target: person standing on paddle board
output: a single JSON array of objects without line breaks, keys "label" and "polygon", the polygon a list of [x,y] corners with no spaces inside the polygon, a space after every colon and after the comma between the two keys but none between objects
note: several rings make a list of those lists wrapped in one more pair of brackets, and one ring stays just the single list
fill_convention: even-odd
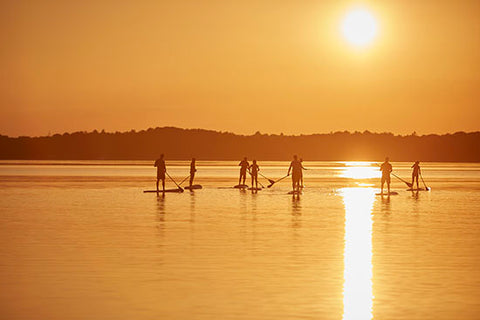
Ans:
[{"label": "person standing on paddle board", "polygon": [[[239,163],[240,169],[239,185],[245,185],[246,176],[247,172],[248,167],[249,169],[249,164],[246,157],[244,157],[244,159]],[[243,183],[240,182],[243,180]]]},{"label": "person standing on paddle board", "polygon": [[158,193],[159,191],[159,181],[162,180],[162,188],[164,193],[165,191],[165,181],[166,167],[164,159],[164,154],[161,154],[159,159],[156,160],[154,166],[155,167],[157,167],[157,172],[156,189]]},{"label": "person standing on paddle board", "polygon": [[[260,170],[258,165],[257,164],[256,160],[253,160],[253,161],[252,165],[248,166],[250,167],[248,168],[251,176],[252,184],[252,188],[258,189],[258,171]],[[255,183],[255,187],[254,185]]]},{"label": "person standing on paddle board", "polygon": [[390,184],[391,182],[390,173],[393,171],[392,166],[389,162],[389,157],[387,157],[386,156],[385,161],[380,167],[380,171],[382,171],[381,184],[381,194],[383,194],[383,188],[386,181],[388,189],[388,194],[390,194]]},{"label": "person standing on paddle board", "polygon": [[290,175],[291,170],[292,172],[292,188],[294,192],[300,192],[300,183],[302,175],[302,170],[304,169],[301,162],[298,159],[297,155],[293,155],[293,161],[292,161],[288,170],[287,176]]},{"label": "person standing on paddle board", "polygon": [[412,176],[412,180],[411,185],[412,183],[412,188],[413,190],[413,186],[415,179],[416,181],[417,189],[419,189],[419,180],[420,168],[419,161],[416,161],[412,166],[411,168],[413,168]]},{"label": "person standing on paddle board", "polygon": [[194,158],[192,158],[190,166],[190,173],[189,186],[191,190],[193,183],[195,175],[196,169],[196,159]]}]

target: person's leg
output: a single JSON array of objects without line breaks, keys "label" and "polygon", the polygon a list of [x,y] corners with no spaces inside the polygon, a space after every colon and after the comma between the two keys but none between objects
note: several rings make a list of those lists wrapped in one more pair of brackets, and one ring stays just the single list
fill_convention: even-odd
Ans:
[{"label": "person's leg", "polygon": [[412,190],[413,188],[415,177],[414,173],[412,173],[412,178],[411,180]]},{"label": "person's leg", "polygon": [[190,176],[189,184],[190,188],[192,187],[194,178],[194,173],[191,173]]},{"label": "person's leg", "polygon": [[382,176],[381,181],[381,194],[383,194],[383,191],[385,180]]},{"label": "person's leg", "polygon": [[156,190],[158,193],[159,189],[159,179],[157,176],[156,185]]},{"label": "person's leg", "polygon": [[255,188],[259,189],[258,188],[258,177],[259,176],[255,175]]},{"label": "person's leg", "polygon": [[419,189],[419,177],[417,173],[416,178],[417,189]]},{"label": "person's leg", "polygon": [[162,187],[164,193],[165,190],[165,178],[163,178],[162,181]]},{"label": "person's leg", "polygon": [[391,181],[390,176],[387,180],[388,192],[389,195],[390,193],[390,183]]}]

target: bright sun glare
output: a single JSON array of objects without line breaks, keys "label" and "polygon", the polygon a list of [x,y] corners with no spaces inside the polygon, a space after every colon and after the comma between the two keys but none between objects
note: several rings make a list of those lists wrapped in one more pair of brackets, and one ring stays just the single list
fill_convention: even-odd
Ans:
[{"label": "bright sun glare", "polygon": [[349,11],[345,16],[342,22],[341,28],[344,36],[348,42],[356,46],[365,46],[369,44],[373,41],[377,34],[377,23],[373,15],[367,10],[358,8]]}]

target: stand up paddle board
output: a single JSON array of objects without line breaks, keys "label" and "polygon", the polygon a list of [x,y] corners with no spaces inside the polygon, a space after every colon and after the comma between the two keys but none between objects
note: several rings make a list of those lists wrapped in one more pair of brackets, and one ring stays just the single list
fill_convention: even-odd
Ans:
[{"label": "stand up paddle board", "polygon": [[302,191],[291,191],[289,192],[288,193],[288,194],[293,195],[302,195],[303,194]]},{"label": "stand up paddle board", "polygon": [[252,187],[248,188],[248,190],[259,191],[263,189],[261,188],[250,188]]},{"label": "stand up paddle board", "polygon": [[410,188],[405,191],[428,191],[428,190],[423,188],[415,189]]},{"label": "stand up paddle board", "polygon": [[[185,192],[181,189],[177,189],[179,188],[175,189],[166,189],[164,192],[167,193],[178,193]],[[157,193],[157,190],[144,190],[146,191],[142,191],[145,193]],[[159,190],[158,193],[162,193],[163,191],[161,190]]]},{"label": "stand up paddle board", "polygon": [[248,188],[248,185],[242,184],[238,185],[235,185],[234,188],[241,189]]},{"label": "stand up paddle board", "polygon": [[190,186],[192,187],[188,186],[184,187],[184,189],[189,190],[201,189],[204,188],[200,185],[197,184],[195,185]]},{"label": "stand up paddle board", "polygon": [[382,193],[376,193],[375,195],[385,196],[394,195],[398,195],[398,192],[392,191],[390,193],[386,192]]}]

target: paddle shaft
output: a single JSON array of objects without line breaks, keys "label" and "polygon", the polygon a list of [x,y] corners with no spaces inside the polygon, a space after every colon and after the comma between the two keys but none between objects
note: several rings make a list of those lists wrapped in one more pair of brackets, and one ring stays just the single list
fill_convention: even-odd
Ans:
[{"label": "paddle shaft", "polygon": [[269,189],[274,184],[288,177],[290,175],[287,175],[281,178],[276,181],[275,181],[268,186]]},{"label": "paddle shaft", "polygon": [[429,189],[426,184],[423,178],[423,176],[420,171],[420,176],[426,190],[428,191]]},{"label": "paddle shaft", "polygon": [[266,179],[271,183],[274,183],[275,181],[271,179],[268,178],[261,173],[259,171],[258,174]]},{"label": "paddle shaft", "polygon": [[182,180],[179,184],[180,185],[181,185],[192,175],[190,175],[188,176]]},{"label": "paddle shaft", "polygon": [[179,189],[183,190],[184,189],[179,186],[181,185],[178,185],[172,177],[166,172],[165,171],[166,174],[174,183]]}]

